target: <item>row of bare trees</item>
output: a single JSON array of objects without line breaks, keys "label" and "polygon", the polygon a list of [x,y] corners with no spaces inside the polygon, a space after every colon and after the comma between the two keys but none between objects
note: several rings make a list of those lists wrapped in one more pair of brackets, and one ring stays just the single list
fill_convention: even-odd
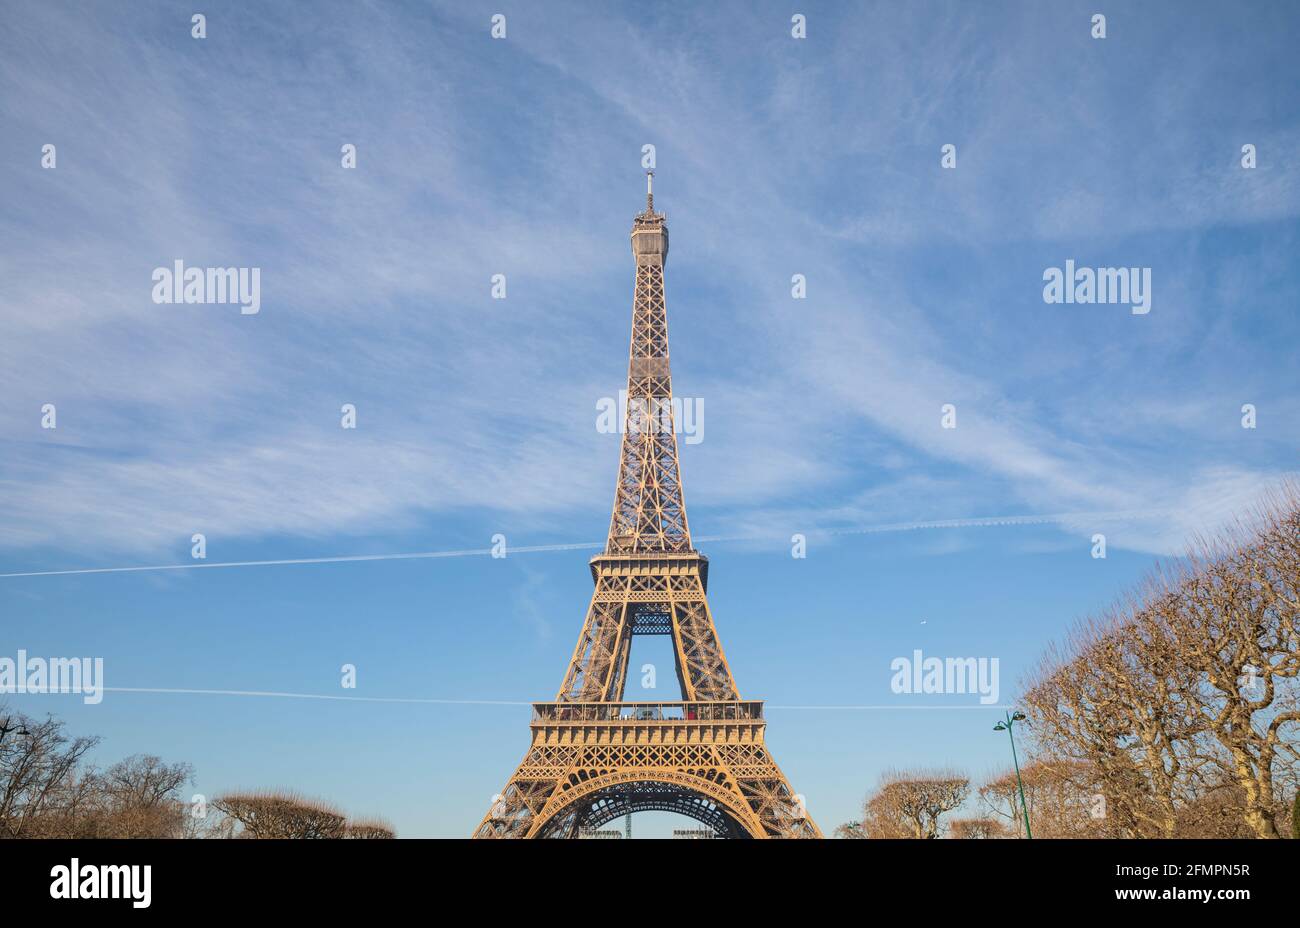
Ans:
[{"label": "row of bare trees", "polygon": [[193,773],[186,764],[166,764],[156,757],[140,755],[127,758],[102,771],[84,764],[85,755],[98,743],[97,737],[68,737],[61,721],[50,717],[41,722],[13,712],[4,718],[5,737],[0,742],[0,837],[159,837],[179,834],[184,825],[184,814],[176,795]]},{"label": "row of bare trees", "polygon": [[[862,819],[839,826],[834,834],[843,838],[934,838],[989,839],[1025,837],[1026,814],[1034,838],[1090,838],[1159,836],[1187,837],[1250,838],[1259,836],[1245,817],[1245,791],[1228,783],[1208,790],[1175,808],[1173,828],[1156,833],[1133,828],[1131,815],[1116,815],[1114,806],[1100,790],[1103,782],[1089,762],[1038,759],[1021,768],[1019,782],[1014,771],[1006,771],[974,787],[966,775],[951,771],[910,770],[889,772],[865,802]],[[1300,794],[1293,793],[1289,809],[1279,802],[1272,817],[1276,829],[1300,839]]]},{"label": "row of bare trees", "polygon": [[388,823],[375,819],[348,819],[340,810],[326,803],[287,792],[233,793],[206,803],[199,797],[185,797],[181,791],[194,775],[190,764],[169,764],[151,755],[133,755],[102,770],[86,762],[88,753],[99,743],[99,738],[69,736],[62,721],[51,717],[40,721],[15,712],[0,712],[0,838],[169,838],[192,837],[299,838],[392,838],[395,832]]},{"label": "row of bare trees", "polygon": [[[975,786],[965,774],[951,770],[913,770],[888,772],[864,804],[863,820],[841,826],[836,832],[838,837],[866,838],[953,838],[986,839],[1024,837],[1026,808],[1033,837],[1106,837],[1105,817],[1084,769],[1078,764],[1062,764],[1036,760],[1022,768],[1019,782],[1013,770],[998,774]],[[1024,804],[1019,796],[1023,784]]]},{"label": "row of bare trees", "polygon": [[1107,835],[1138,837],[1191,835],[1280,837],[1291,817],[1289,808],[1300,778],[1300,511],[1300,497],[1293,486],[1268,500],[1250,519],[1218,540],[1200,541],[1190,556],[1154,574],[1140,589],[1105,614],[1078,624],[1062,646],[1051,649],[1028,681],[1024,702],[1036,755],[1101,810]]},{"label": "row of bare trees", "polygon": [[1024,801],[1014,772],[998,775],[977,788],[978,810],[967,818],[947,820],[970,796],[970,781],[957,772],[891,772],[867,800],[862,821],[843,826],[836,833],[848,837],[1024,837],[1026,812],[1034,837],[1300,837],[1300,493],[1294,483],[1269,498],[1243,522],[1217,540],[1199,540],[1190,556],[1162,569],[1105,614],[1076,624],[1062,644],[1051,646],[1026,682],[1022,706],[1027,715],[1030,761],[1022,770]]}]

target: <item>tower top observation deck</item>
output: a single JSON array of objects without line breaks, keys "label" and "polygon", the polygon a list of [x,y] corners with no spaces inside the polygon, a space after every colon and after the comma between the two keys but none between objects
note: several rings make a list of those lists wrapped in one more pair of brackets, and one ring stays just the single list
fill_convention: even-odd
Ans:
[{"label": "tower top observation deck", "polygon": [[653,171],[647,171],[647,203],[645,211],[636,215],[631,233],[632,250],[638,264],[655,263],[662,265],[666,262],[669,242],[666,221],[666,214],[655,211],[653,200]]}]

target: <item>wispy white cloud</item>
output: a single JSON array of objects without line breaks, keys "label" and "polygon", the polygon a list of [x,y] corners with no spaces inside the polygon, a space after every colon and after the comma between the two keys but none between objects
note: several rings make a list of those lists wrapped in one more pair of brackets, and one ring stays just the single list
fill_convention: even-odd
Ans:
[{"label": "wispy white cloud", "polygon": [[[510,46],[465,43],[483,17],[448,6],[417,30],[381,4],[329,19],[303,48],[276,38],[276,10],[224,22],[239,41],[211,41],[199,55],[156,32],[49,8],[25,15],[3,41],[4,119],[29,141],[60,140],[59,171],[39,173],[30,154],[6,168],[15,218],[0,224],[0,308],[4,321],[0,545],[159,551],[198,530],[230,537],[356,533],[413,525],[429,513],[476,510],[529,527],[556,513],[604,516],[612,478],[613,438],[594,432],[595,399],[618,391],[631,293],[626,221],[636,206],[635,162],[642,142],[657,143],[675,243],[668,281],[678,391],[706,400],[706,442],[683,450],[694,528],[721,532],[791,510],[808,521],[958,518],[1017,508],[1043,512],[1175,508],[1182,516],[1124,528],[1117,543],[1162,552],[1258,491],[1279,469],[1275,455],[1240,459],[1222,441],[1206,449],[1186,442],[1219,408],[1187,390],[1196,372],[1178,370],[1178,394],[1158,393],[1140,371],[1146,346],[1204,343],[1207,329],[1191,322],[1200,295],[1162,289],[1161,328],[1091,354],[1105,334],[1074,340],[1063,322],[1045,321],[1036,337],[960,280],[935,279],[947,254],[1001,265],[1000,297],[1018,247],[1109,247],[1132,236],[1293,219],[1300,207],[1294,170],[1275,157],[1255,176],[1232,170],[1233,148],[1185,157],[1203,79],[1161,82],[1153,104],[1163,131],[1146,136],[1140,157],[1093,130],[1116,117],[1136,131],[1148,117],[1111,97],[1125,75],[1069,74],[1046,86],[1024,81],[1025,72],[1051,73],[1031,19],[1012,23],[999,54],[980,47],[970,12],[939,17],[895,48],[862,19],[797,46],[758,20],[737,20],[724,9],[699,9],[688,27],[527,11],[512,15]],[[265,310],[257,317],[149,303],[149,271],[179,256],[191,263],[263,265]],[[1296,391],[1265,364],[1253,376],[1273,391],[1272,422],[1295,421]],[[1182,431],[1178,450],[1146,446],[1134,438],[1153,424]],[[1294,149],[1294,128],[1256,133],[1262,151]],[[938,173],[938,143],[959,142],[959,171]],[[349,433],[336,425],[341,402],[358,402],[362,427]],[[40,431],[37,411],[45,401],[59,405],[60,429]],[[788,278],[796,270],[810,279],[808,301],[789,300]],[[342,141],[359,144],[359,170],[338,169]],[[488,300],[488,276],[507,273],[510,298]],[[939,429],[939,406],[958,405],[959,429]],[[33,37],[64,37],[43,54]],[[1232,383],[1239,364],[1213,377]]]}]

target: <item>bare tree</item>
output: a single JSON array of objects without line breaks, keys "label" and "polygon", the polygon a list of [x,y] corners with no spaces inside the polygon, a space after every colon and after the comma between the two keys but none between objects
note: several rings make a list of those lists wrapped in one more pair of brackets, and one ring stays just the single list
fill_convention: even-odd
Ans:
[{"label": "bare tree", "polygon": [[60,812],[68,803],[82,798],[77,775],[78,767],[84,755],[100,740],[92,737],[69,737],[64,730],[64,722],[51,717],[39,722],[19,713],[6,713],[8,727],[15,730],[0,742],[0,835],[7,837],[41,837],[47,819]]},{"label": "bare tree", "polygon": [[262,839],[275,838],[306,839],[341,838],[345,830],[346,818],[338,809],[321,801],[309,799],[289,791],[260,791],[224,795],[213,802],[214,808],[243,826],[239,836]]},{"label": "bare tree", "polygon": [[1160,625],[1175,643],[1183,660],[1200,674],[1201,685],[1187,695],[1214,742],[1214,749],[1199,754],[1217,765],[1235,782],[1244,801],[1243,819],[1257,837],[1279,838],[1275,776],[1280,765],[1292,779],[1297,756],[1295,742],[1300,732],[1300,691],[1296,690],[1300,666],[1300,499],[1294,494],[1275,498],[1256,514],[1253,533],[1239,527],[1227,540],[1203,543],[1185,568],[1171,581],[1172,593],[1161,598],[1149,622]]},{"label": "bare tree", "polygon": [[1188,759],[1190,743],[1203,727],[1183,695],[1196,684],[1195,673],[1179,661],[1168,636],[1140,621],[1144,614],[1140,605],[1129,602],[1097,619],[1082,621],[1068,636],[1064,653],[1052,649],[1031,681],[1025,699],[1032,745],[1039,754],[1089,771],[1114,823],[1128,836],[1172,836],[1182,793],[1197,763]]},{"label": "bare tree", "polygon": [[395,831],[388,822],[378,819],[358,819],[350,823],[341,810],[326,802],[307,798],[289,791],[260,791],[224,795],[214,801],[213,806],[232,823],[226,829],[232,837],[307,839],[378,839],[395,837]]},{"label": "bare tree", "polygon": [[969,779],[963,775],[949,771],[891,771],[885,775],[879,788],[866,800],[862,829],[868,838],[936,838],[940,836],[943,815],[961,805],[969,793]]},{"label": "bare tree", "polygon": [[1034,838],[1085,837],[1113,837],[1118,835],[1112,828],[1114,817],[1105,815],[1105,802],[1096,773],[1086,763],[1038,760],[1022,766],[1019,780],[1014,771],[1007,771],[982,784],[977,791],[983,808],[996,820],[1002,823],[1010,836],[1025,838],[1024,809],[1026,805]]},{"label": "bare tree", "polygon": [[344,837],[350,839],[395,839],[396,833],[391,823],[381,819],[373,818],[363,818],[350,821],[345,827]]},{"label": "bare tree", "polygon": [[101,777],[106,792],[116,804],[134,807],[153,807],[175,799],[178,791],[193,777],[192,765],[182,763],[166,764],[159,757],[151,755],[133,755],[109,767]]},{"label": "bare tree", "polygon": [[87,778],[99,794],[102,837],[146,838],[179,837],[184,833],[185,806],[179,795],[181,788],[192,779],[193,767],[184,763],[167,764],[154,755],[134,755],[116,763],[101,774],[93,773]]},{"label": "bare tree", "polygon": [[1010,833],[1004,825],[995,819],[986,817],[956,819],[951,821],[949,836],[955,839],[994,839],[1010,837]]}]

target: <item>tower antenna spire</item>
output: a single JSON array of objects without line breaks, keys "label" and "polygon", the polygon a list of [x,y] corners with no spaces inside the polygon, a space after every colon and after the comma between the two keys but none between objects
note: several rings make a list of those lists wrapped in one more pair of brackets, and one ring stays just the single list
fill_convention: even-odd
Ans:
[{"label": "tower antenna spire", "polygon": [[652,187],[654,172],[652,169],[647,171],[647,212],[653,212],[653,191]]}]

